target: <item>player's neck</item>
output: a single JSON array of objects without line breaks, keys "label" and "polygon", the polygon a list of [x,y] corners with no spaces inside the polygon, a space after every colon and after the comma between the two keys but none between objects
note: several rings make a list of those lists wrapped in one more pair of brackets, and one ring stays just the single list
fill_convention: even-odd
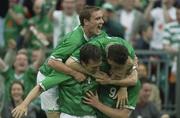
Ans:
[{"label": "player's neck", "polygon": [[87,38],[91,38],[93,35],[93,34],[89,32],[89,30],[85,25],[83,28],[84,32],[87,37]]}]

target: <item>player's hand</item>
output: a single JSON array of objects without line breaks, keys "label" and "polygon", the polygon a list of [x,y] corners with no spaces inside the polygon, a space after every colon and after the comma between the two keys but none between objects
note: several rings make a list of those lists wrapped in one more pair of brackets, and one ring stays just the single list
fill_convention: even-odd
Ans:
[{"label": "player's hand", "polygon": [[96,81],[103,85],[109,84],[111,79],[110,78],[107,74],[101,71],[97,71],[99,72],[95,73],[94,77],[96,78]]},{"label": "player's hand", "polygon": [[121,87],[118,91],[114,98],[112,99],[117,99],[116,108],[123,108],[128,102],[128,97],[127,88],[125,87]]},{"label": "player's hand", "polygon": [[87,77],[83,74],[79,72],[74,72],[73,76],[75,79],[76,80],[79,82],[81,82],[85,80],[86,78]]},{"label": "player's hand", "polygon": [[135,65],[138,69],[138,63],[139,61],[137,56],[135,56],[134,61],[134,67]]},{"label": "player's hand", "polygon": [[96,95],[91,91],[89,91],[86,93],[86,97],[84,97],[84,101],[83,102],[94,107],[96,107],[96,104],[97,106],[100,102],[98,98],[97,92]]},{"label": "player's hand", "polygon": [[24,116],[24,115],[27,116],[27,106],[23,105],[25,104],[21,104],[19,105],[14,109],[12,110],[12,114],[13,118],[20,118]]},{"label": "player's hand", "polygon": [[97,71],[94,75],[95,78],[99,79],[110,78],[105,72],[101,71]]}]

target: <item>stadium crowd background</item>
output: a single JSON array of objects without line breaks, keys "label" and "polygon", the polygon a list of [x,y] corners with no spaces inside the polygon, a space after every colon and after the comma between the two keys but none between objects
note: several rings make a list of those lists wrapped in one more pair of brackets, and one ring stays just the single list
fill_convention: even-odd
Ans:
[{"label": "stadium crowd background", "polygon": [[[122,37],[130,42],[133,46],[135,50],[162,51],[162,50],[168,53],[177,53],[180,46],[180,25],[175,21],[180,22],[180,0],[86,0],[45,0],[45,4],[38,3],[34,4],[34,0],[2,0],[0,4],[0,58],[0,69],[1,73],[0,82],[0,110],[1,114],[0,117],[5,118],[11,118],[10,111],[18,104],[17,101],[21,103],[23,99],[36,84],[36,76],[38,69],[55,46],[62,41],[62,37],[79,25],[78,14],[83,8],[86,5],[95,5],[101,7],[104,11],[104,21],[105,21],[103,29],[110,36]],[[174,117],[173,111],[175,111],[174,105],[175,103],[176,69],[177,59],[169,55],[171,59],[170,60],[168,76],[167,80],[162,79],[165,72],[161,63],[160,76],[156,77],[156,72],[152,72],[158,68],[155,64],[150,68],[147,68],[148,64],[141,61],[141,59],[147,59],[154,62],[165,59],[166,57],[161,55],[157,56],[149,56],[141,55],[139,58],[139,65],[138,69],[139,75],[139,79],[148,79],[151,83],[152,89],[149,93],[141,94],[142,98],[148,98],[143,101],[139,101],[136,109],[133,114],[135,114],[141,118],[145,114],[153,114],[150,118],[154,118],[159,116],[166,111],[169,110],[168,114],[172,117]],[[44,113],[40,108],[40,101],[36,99],[29,109],[30,113],[28,118],[46,117]],[[168,93],[168,104],[173,105],[167,109],[163,106],[165,99],[165,92]],[[169,91],[163,91],[163,81],[167,81],[169,86]],[[141,102],[148,102],[147,106],[142,107]],[[158,85],[156,81],[162,81]],[[179,9],[179,13],[175,14]],[[20,80],[21,82],[15,80]]]}]

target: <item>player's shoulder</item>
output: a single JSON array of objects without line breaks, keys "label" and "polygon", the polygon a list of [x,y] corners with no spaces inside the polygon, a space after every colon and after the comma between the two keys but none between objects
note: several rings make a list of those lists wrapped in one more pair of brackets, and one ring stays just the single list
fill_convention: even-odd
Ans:
[{"label": "player's shoulder", "polygon": [[79,26],[75,28],[74,29],[73,31],[68,33],[63,37],[65,40],[69,40],[75,43],[75,42],[80,41],[78,40],[83,38],[83,32],[80,26]]},{"label": "player's shoulder", "polygon": [[130,43],[126,40],[120,37],[108,37],[110,40],[107,41],[112,42],[123,44],[128,44]]}]

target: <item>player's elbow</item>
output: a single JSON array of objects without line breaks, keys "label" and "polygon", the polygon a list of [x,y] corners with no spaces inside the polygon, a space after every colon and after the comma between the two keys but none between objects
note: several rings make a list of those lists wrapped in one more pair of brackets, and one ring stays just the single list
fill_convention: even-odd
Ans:
[{"label": "player's elbow", "polygon": [[67,66],[71,67],[72,65],[75,61],[70,57],[70,59],[69,57],[65,63]]},{"label": "player's elbow", "polygon": [[56,60],[50,59],[49,58],[47,65],[53,68],[56,64]]}]

